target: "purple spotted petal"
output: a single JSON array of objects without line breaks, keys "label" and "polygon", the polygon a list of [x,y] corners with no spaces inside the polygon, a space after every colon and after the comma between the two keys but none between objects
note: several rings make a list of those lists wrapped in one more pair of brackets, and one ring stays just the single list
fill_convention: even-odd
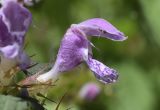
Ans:
[{"label": "purple spotted petal", "polygon": [[57,56],[57,61],[55,62],[59,64],[60,71],[59,69],[60,72],[65,71],[67,71],[71,69],[80,64],[83,60],[83,54],[81,49],[86,48],[87,48],[88,44],[88,41],[87,40],[80,31],[74,28],[69,28],[71,29],[68,29],[61,42],[60,48]]},{"label": "purple spotted petal", "polygon": [[78,27],[88,36],[97,36],[101,37],[99,36],[103,37],[113,40],[118,41],[122,41],[126,39],[128,37],[123,36],[125,35],[117,29],[111,24],[107,21],[103,19],[99,18],[92,18],[94,19],[90,19],[83,22],[77,25],[77,27]]},{"label": "purple spotted petal", "polygon": [[0,16],[0,52],[3,53],[4,56],[8,58],[13,58],[18,55],[18,52],[20,48],[18,44],[15,42],[14,41],[14,36],[13,38],[11,34],[10,34],[8,29],[4,22],[2,20],[2,16]]},{"label": "purple spotted petal", "polygon": [[32,20],[32,16],[30,12],[24,7],[18,3],[14,2],[8,2],[8,3],[4,5],[2,9],[4,22],[5,22],[7,26],[9,31],[12,35],[13,36],[15,41],[20,43],[21,44],[23,42],[24,38],[24,36],[30,25]]},{"label": "purple spotted petal", "polygon": [[6,25],[2,19],[2,17],[0,14],[0,47],[3,47],[9,45],[13,45],[11,44],[15,41],[13,41],[13,37],[9,37],[12,35],[9,33],[9,31]]},{"label": "purple spotted petal", "polygon": [[[9,57],[9,58],[17,56],[15,53],[19,54],[17,53],[20,53],[16,51],[18,51],[22,48],[24,40],[24,36],[28,29],[31,22],[32,17],[30,12],[20,4],[14,1],[9,1],[5,3],[0,10],[0,50],[4,55],[8,55],[5,57]],[[12,50],[9,52],[7,51]]]},{"label": "purple spotted petal", "polygon": [[8,22],[10,26],[9,27],[10,31],[13,32],[22,32],[28,30],[29,24],[30,26],[31,19],[31,15],[29,11],[24,7],[15,2],[9,2],[8,5],[7,3],[5,7],[4,5],[3,11],[5,18]]},{"label": "purple spotted petal", "polygon": [[4,57],[9,58],[19,58],[18,60],[21,64],[19,65],[24,65],[21,67],[26,67],[24,66],[28,65],[29,60],[27,63],[26,59],[28,59],[27,55],[24,55],[23,48],[24,39],[26,32],[27,32],[32,20],[32,16],[30,12],[21,4],[16,2],[16,0],[3,0],[2,6],[0,9],[0,54],[3,54]]},{"label": "purple spotted petal", "polygon": [[94,74],[96,78],[100,81],[104,83],[111,83],[116,82],[116,81],[118,78],[118,74],[115,70],[108,67],[102,63],[94,59],[90,58],[89,59],[87,62],[88,65],[91,70]]}]

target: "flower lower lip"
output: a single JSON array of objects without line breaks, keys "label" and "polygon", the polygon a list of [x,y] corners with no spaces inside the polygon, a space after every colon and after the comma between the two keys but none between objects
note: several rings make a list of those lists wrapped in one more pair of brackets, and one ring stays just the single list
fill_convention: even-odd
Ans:
[{"label": "flower lower lip", "polygon": [[118,78],[118,74],[114,75],[114,78],[113,75],[107,75],[103,77],[100,76],[95,73],[94,72],[95,77],[101,82],[106,84],[115,83],[116,82]]}]

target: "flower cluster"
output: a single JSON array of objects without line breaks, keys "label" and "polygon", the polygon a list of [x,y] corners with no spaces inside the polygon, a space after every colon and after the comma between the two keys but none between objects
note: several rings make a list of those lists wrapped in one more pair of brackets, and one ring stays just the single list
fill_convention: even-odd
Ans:
[{"label": "flower cluster", "polygon": [[[63,39],[62,40],[60,47],[55,64],[52,69],[48,72],[37,77],[38,82],[45,82],[53,78],[55,78],[61,73],[65,71],[68,71],[74,68],[83,62],[85,62],[98,80],[104,83],[112,83],[116,81],[118,77],[118,73],[113,69],[108,67],[99,61],[93,58],[92,49],[93,44],[88,40],[88,36],[93,36],[102,37],[110,39],[114,41],[122,41],[126,39],[127,37],[123,36],[125,35],[117,29],[111,24],[107,21],[103,19],[99,18],[92,18],[94,19],[90,19],[78,24],[72,24],[65,34]],[[2,6],[0,9],[0,55],[4,57],[1,58],[13,59],[18,63],[21,69],[26,69],[30,63],[30,59],[29,58],[24,51],[23,48],[24,43],[25,35],[32,21],[32,16],[28,9],[25,8],[24,5],[32,5],[33,2],[29,0],[2,0]],[[36,2],[40,0],[32,0]]]},{"label": "flower cluster", "polygon": [[99,61],[94,59],[93,60],[92,47],[92,43],[88,40],[88,36],[93,36],[102,37],[110,39],[114,41],[122,41],[126,39],[128,37],[125,37],[123,33],[116,29],[115,27],[105,20],[100,18],[92,18],[94,19],[90,19],[78,24],[72,24],[65,34],[63,39],[62,39],[60,47],[55,64],[52,69],[48,72],[39,76],[37,79],[37,80],[41,82],[45,82],[53,78],[56,78],[59,74],[61,72],[68,71],[74,68],[80,64],[80,63],[85,62],[98,80],[104,83],[112,83],[116,81],[118,77],[117,71],[113,69],[108,67]]}]

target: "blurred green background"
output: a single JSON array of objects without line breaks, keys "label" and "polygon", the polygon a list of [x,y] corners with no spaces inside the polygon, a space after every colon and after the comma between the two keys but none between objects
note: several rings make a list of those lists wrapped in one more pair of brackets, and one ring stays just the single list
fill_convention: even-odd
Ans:
[{"label": "blurred green background", "polygon": [[[116,69],[119,73],[119,79],[116,84],[106,85],[102,84],[98,82],[91,72],[90,72],[85,64],[81,65],[77,68],[71,71],[66,74],[62,74],[59,81],[57,82],[57,86],[52,88],[48,93],[48,97],[54,100],[59,100],[66,91],[67,93],[65,98],[62,102],[60,106],[60,110],[64,110],[71,107],[71,110],[160,110],[160,40],[160,20],[159,22],[160,14],[160,0],[41,0],[41,2],[30,8],[33,14],[33,23],[27,36],[27,41],[29,45],[27,47],[27,53],[32,54],[37,54],[33,58],[36,62],[47,63],[45,62],[55,61],[61,39],[63,36],[67,28],[69,28],[71,24],[81,22],[87,19],[98,17],[108,20],[128,37],[127,41],[121,42],[114,42],[110,40],[106,39],[99,39],[95,38],[91,39],[93,43],[99,50],[93,49],[94,57],[95,58],[101,61],[105,64]],[[78,99],[78,93],[80,89],[83,85],[89,81],[93,81],[97,83],[102,87],[102,91],[100,95],[92,102],[82,101]],[[55,108],[56,104],[48,102],[46,106],[49,110],[53,110]]]}]

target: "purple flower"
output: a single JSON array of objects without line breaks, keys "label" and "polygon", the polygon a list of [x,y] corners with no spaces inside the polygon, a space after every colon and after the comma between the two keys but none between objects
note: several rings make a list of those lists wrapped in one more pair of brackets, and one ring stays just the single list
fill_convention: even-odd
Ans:
[{"label": "purple flower", "polygon": [[100,86],[95,83],[92,82],[85,84],[81,89],[79,93],[79,97],[84,100],[91,101],[95,99],[100,93],[101,89],[102,88],[98,87]]},{"label": "purple flower", "polygon": [[128,37],[125,37],[123,33],[119,31],[112,25],[108,22],[103,19],[98,18],[94,18],[85,21],[79,24],[74,24],[69,28],[64,36],[64,38],[62,39],[60,47],[55,64],[52,69],[48,72],[44,74],[39,76],[37,79],[38,81],[43,82],[47,81],[52,78],[57,76],[59,72],[70,71],[68,70],[72,69],[80,64],[80,63],[85,62],[94,74],[97,79],[104,83],[112,83],[116,81],[118,77],[118,75],[116,71],[115,70],[108,67],[102,63],[92,58],[92,49],[91,47],[93,46],[91,42],[86,38],[89,36],[94,36],[107,38],[116,41],[122,41],[126,39]]},{"label": "purple flower", "polygon": [[[16,59],[21,63],[25,63],[28,58],[24,51],[23,50],[23,46],[26,32],[27,32],[32,20],[32,16],[30,12],[24,7],[23,8],[23,4],[17,2],[17,0],[2,0],[2,6],[0,9],[0,54],[1,54],[5,57],[9,59]],[[23,64],[22,68],[26,68],[23,66],[27,64]],[[24,57],[25,56],[27,57]],[[21,64],[20,65],[21,67]]]}]

